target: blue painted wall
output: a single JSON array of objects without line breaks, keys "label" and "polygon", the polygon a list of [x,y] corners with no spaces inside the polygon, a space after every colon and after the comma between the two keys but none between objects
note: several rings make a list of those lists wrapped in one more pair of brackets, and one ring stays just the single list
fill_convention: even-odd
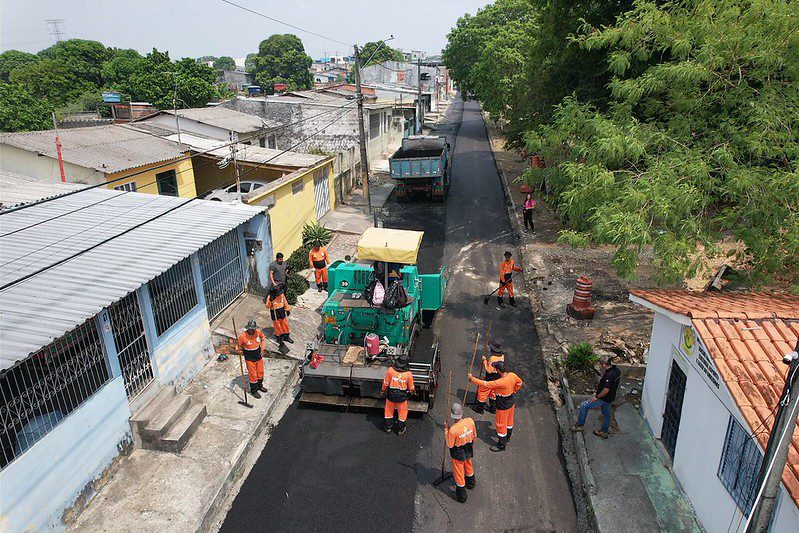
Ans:
[{"label": "blue painted wall", "polygon": [[52,528],[63,529],[61,518],[64,511],[73,504],[86,486],[99,476],[118,454],[121,448],[130,438],[129,418],[131,414],[124,388],[124,381],[120,375],[99,390],[80,407],[63,419],[60,424],[0,472],[0,530],[11,532]]}]

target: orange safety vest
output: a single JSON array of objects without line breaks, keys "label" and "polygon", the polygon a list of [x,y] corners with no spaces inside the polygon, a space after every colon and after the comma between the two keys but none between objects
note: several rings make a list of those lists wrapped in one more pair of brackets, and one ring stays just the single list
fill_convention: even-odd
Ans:
[{"label": "orange safety vest", "polygon": [[506,260],[508,261],[503,260],[500,265],[500,279],[503,281],[508,281],[511,277],[513,272],[517,272],[521,270],[520,268],[515,265],[515,261],[512,259]]},{"label": "orange safety vest", "polygon": [[477,384],[494,391],[497,398],[496,410],[502,410],[509,409],[515,405],[514,395],[519,391],[523,383],[519,376],[512,372],[507,372],[505,375],[493,381],[480,380],[472,377],[472,381]]},{"label": "orange safety vest", "polygon": [[504,354],[494,354],[490,355],[488,359],[484,361],[485,379],[487,381],[492,381],[497,379],[500,377],[498,372],[496,370],[492,365],[494,362],[501,361],[505,361],[505,357]]},{"label": "orange safety vest", "polygon": [[382,386],[382,392],[388,389],[387,400],[397,403],[401,403],[407,400],[410,393],[415,393],[415,387],[411,371],[398,371],[392,367],[388,368]]},{"label": "orange safety vest", "polygon": [[265,335],[260,330],[256,330],[253,335],[248,334],[247,330],[239,335],[237,341],[238,345],[243,352],[245,359],[252,360],[258,360],[261,356],[261,349],[266,339]]},{"label": "orange safety vest", "polygon": [[290,311],[290,307],[285,297],[285,294],[281,294],[273,301],[269,295],[266,301],[266,306],[270,311],[270,317],[273,321],[277,320],[286,319],[286,311]]},{"label": "orange safety vest", "polygon": [[312,249],[310,250],[309,255],[309,262],[313,268],[317,269],[321,269],[325,268],[330,261],[328,253],[325,247],[320,247],[319,251],[316,252]]},{"label": "orange safety vest", "polygon": [[450,450],[451,457],[456,460],[465,460],[473,457],[473,443],[476,437],[476,428],[474,420],[468,417],[460,420],[454,424],[449,429],[445,428],[445,433],[447,445]]}]

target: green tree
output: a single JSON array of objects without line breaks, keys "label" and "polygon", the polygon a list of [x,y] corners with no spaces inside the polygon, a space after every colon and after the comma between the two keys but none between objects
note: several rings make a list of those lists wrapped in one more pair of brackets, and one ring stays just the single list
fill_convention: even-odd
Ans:
[{"label": "green tree", "polygon": [[275,34],[260,43],[258,55],[252,58],[252,65],[256,83],[261,86],[266,93],[272,93],[274,83],[286,83],[290,90],[310,89],[314,80],[309,70],[312,63],[311,57],[306,54],[302,42],[295,34]]},{"label": "green tree", "polygon": [[201,64],[209,62],[213,62],[217,60],[217,56],[205,55],[207,56],[203,56],[196,59],[196,62]]},{"label": "green tree", "polygon": [[43,130],[52,128],[52,107],[45,101],[27,92],[23,86],[15,84],[0,82],[0,131],[20,131]]},{"label": "green tree", "polygon": [[84,83],[94,85],[97,89],[103,85],[102,71],[102,64],[113,56],[113,52],[102,44],[96,41],[77,39],[64,40],[38,53],[40,57],[61,63],[70,73]]},{"label": "green tree", "polygon": [[256,53],[249,53],[251,54],[247,54],[245,61],[245,71],[249,73],[254,72],[254,58],[258,56],[258,54]]},{"label": "green tree", "polygon": [[0,80],[7,82],[9,81],[10,72],[15,68],[38,62],[40,58],[36,55],[16,50],[9,50],[0,54]]},{"label": "green tree", "polygon": [[34,63],[27,64],[10,71],[10,83],[22,85],[26,91],[34,96],[45,99],[57,106],[65,104],[87,91],[98,91],[98,86],[88,80],[82,78],[65,63],[55,59],[47,58]]},{"label": "green tree", "polygon": [[102,77],[104,81],[104,85],[109,88],[118,89],[127,82],[133,74],[144,69],[145,59],[138,51],[130,49],[115,49],[111,58],[103,63],[101,70]]},{"label": "green tree", "polygon": [[227,56],[223,56],[215,60],[213,64],[213,68],[217,70],[235,70],[236,66],[235,60],[232,58]]},{"label": "green tree", "polygon": [[[369,65],[379,63],[386,61],[405,61],[402,52],[391,47],[384,43],[382,45],[375,54],[375,51],[382,42],[366,42],[360,50],[360,66],[363,67],[368,66],[366,61],[369,61]],[[371,56],[371,61],[368,60]]]}]

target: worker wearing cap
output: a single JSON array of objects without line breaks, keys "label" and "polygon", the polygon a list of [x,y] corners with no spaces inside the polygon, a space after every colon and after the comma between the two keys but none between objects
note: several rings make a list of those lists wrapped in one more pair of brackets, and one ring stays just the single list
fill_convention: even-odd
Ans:
[{"label": "worker wearing cap", "polygon": [[386,398],[384,412],[386,433],[391,433],[394,423],[394,414],[396,409],[398,417],[398,434],[403,435],[406,429],[406,422],[408,411],[408,397],[415,392],[413,376],[409,369],[409,360],[406,355],[402,355],[393,361],[387,372],[382,385],[381,392]]},{"label": "worker wearing cap", "polygon": [[513,431],[515,407],[515,395],[520,389],[523,383],[519,376],[512,372],[508,372],[504,361],[497,361],[492,365],[501,377],[493,381],[488,381],[477,379],[470,372],[468,375],[469,379],[478,386],[485,386],[496,393],[496,404],[495,423],[497,431],[498,442],[489,449],[495,452],[504,451]]},{"label": "worker wearing cap", "polygon": [[270,313],[270,317],[272,321],[275,336],[279,343],[280,348],[286,348],[285,342],[294,343],[290,336],[290,330],[287,319],[291,312],[291,309],[287,301],[285,294],[275,287],[273,287],[266,299],[266,306]]},{"label": "worker wearing cap", "polygon": [[316,241],[309,253],[309,265],[314,269],[315,281],[319,292],[327,289],[328,279],[328,272],[327,267],[330,262],[330,259],[326,248],[322,246],[320,242]]},{"label": "worker wearing cap", "polygon": [[[502,340],[498,338],[491,340],[490,347],[490,353],[488,358],[482,356],[482,361],[485,374],[484,381],[493,381],[499,378],[499,374],[493,366],[493,363],[500,361],[505,361],[505,357],[502,351]],[[478,385],[477,390],[477,403],[474,410],[480,414],[486,410],[494,414],[495,410],[494,404],[496,398],[496,394],[493,390]]]},{"label": "worker wearing cap", "polygon": [[451,409],[450,416],[455,421],[450,428],[447,422],[444,429],[447,446],[449,448],[452,464],[455,484],[451,489],[459,503],[465,503],[467,499],[466,489],[473,489],[476,484],[472,459],[474,454],[473,446],[476,436],[476,427],[473,418],[463,418],[463,409],[460,403],[453,403]]},{"label": "worker wearing cap", "polygon": [[512,280],[513,273],[522,271],[522,268],[518,267],[512,258],[512,253],[509,251],[505,251],[503,260],[500,265],[500,285],[497,298],[499,307],[503,309],[504,305],[503,297],[506,289],[509,294],[509,302],[511,306],[515,307],[514,288]]},{"label": "worker wearing cap", "polygon": [[246,367],[248,372],[250,387],[250,391],[253,397],[260,398],[259,391],[266,392],[267,390],[263,385],[264,374],[263,353],[265,349],[266,338],[264,334],[258,329],[255,321],[251,320],[247,323],[245,331],[238,336],[237,341],[238,347],[242,352],[246,362]]}]

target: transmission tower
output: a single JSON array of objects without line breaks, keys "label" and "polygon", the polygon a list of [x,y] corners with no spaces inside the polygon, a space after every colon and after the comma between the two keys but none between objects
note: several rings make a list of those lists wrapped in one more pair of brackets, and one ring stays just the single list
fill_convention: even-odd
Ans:
[{"label": "transmission tower", "polygon": [[60,28],[64,21],[63,19],[45,19],[44,21],[51,29],[50,35],[54,37],[56,42],[62,42],[64,35],[64,31]]}]

